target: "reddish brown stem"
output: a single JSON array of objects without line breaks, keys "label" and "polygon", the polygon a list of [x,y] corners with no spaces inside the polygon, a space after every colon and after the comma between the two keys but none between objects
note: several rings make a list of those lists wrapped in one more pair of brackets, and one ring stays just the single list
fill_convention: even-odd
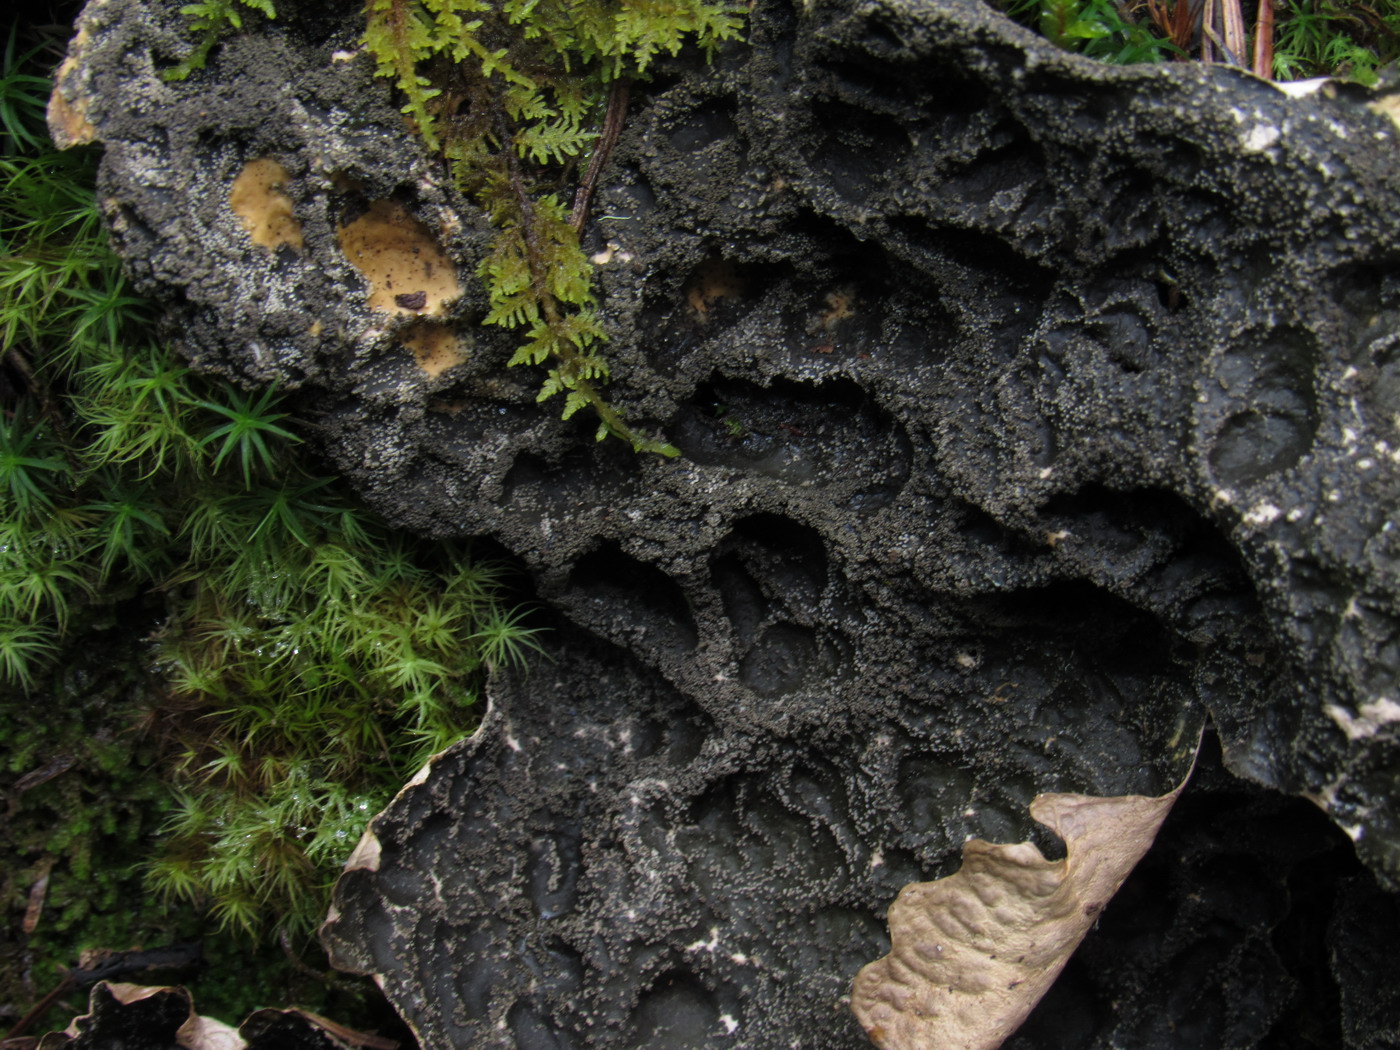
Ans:
[{"label": "reddish brown stem", "polygon": [[[553,328],[561,323],[559,304],[548,288],[548,277],[534,218],[535,212],[514,154],[508,149],[503,152],[509,180],[521,214],[521,229],[531,281],[546,321]],[[620,129],[627,105],[627,85],[619,80],[610,99],[604,129],[587,174],[576,198],[571,224],[577,233],[585,220],[592,191],[590,183],[595,184]],[[573,388],[585,397],[611,432],[636,446],[637,440],[618,413],[602,397],[594,386],[578,372],[579,352],[566,340],[559,340],[553,353],[568,372]],[[503,134],[502,142],[510,139]]]},{"label": "reddish brown stem", "polygon": [[67,975],[27,1013],[12,1027],[5,1037],[6,1041],[19,1038],[54,1005],[61,997],[74,989],[75,983],[71,975]]},{"label": "reddish brown stem", "polygon": [[1258,77],[1273,80],[1274,0],[1259,0],[1258,15],[1255,28],[1253,55],[1253,70]]},{"label": "reddish brown stem", "polygon": [[1187,51],[1196,30],[1196,25],[1201,12],[1201,0],[1146,0],[1149,17],[1158,30],[1167,36],[1171,43],[1180,50],[1172,57],[1177,61],[1190,61],[1190,56]]},{"label": "reddish brown stem", "polygon": [[570,220],[571,227],[580,235],[586,222],[590,205],[599,180],[623,127],[629,103],[630,81],[623,79],[613,82],[606,109],[603,127],[583,179],[576,193]]}]

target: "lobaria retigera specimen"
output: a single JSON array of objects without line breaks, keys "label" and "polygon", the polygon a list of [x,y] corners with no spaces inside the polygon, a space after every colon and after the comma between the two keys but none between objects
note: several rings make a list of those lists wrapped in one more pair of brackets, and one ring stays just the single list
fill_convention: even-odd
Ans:
[{"label": "lobaria retigera specimen", "polygon": [[[606,338],[592,287],[592,267],[578,244],[591,188],[616,133],[632,79],[644,76],[658,53],[676,54],[688,39],[708,51],[739,33],[744,6],[720,0],[367,0],[364,43],[377,62],[377,75],[392,78],[407,100],[403,109],[430,148],[444,157],[459,189],[480,205],[497,231],[493,247],[477,271],[488,287],[490,308],[483,323],[524,330],[524,340],[508,364],[532,364],[548,369],[538,400],[564,393],[564,420],[588,406],[599,416],[598,441],[612,434],[638,450],[677,456],[674,446],[637,434],[599,392],[610,372],[599,346]],[[194,55],[172,73],[181,78],[202,63],[214,36],[226,25],[240,25],[236,0],[205,0],[182,9],[204,35]],[[561,200],[558,188],[593,153],[572,209]],[[237,0],[274,18],[271,0]]]}]

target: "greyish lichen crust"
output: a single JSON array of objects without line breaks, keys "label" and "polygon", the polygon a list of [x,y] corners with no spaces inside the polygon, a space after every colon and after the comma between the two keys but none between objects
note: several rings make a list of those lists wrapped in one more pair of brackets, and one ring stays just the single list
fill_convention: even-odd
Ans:
[{"label": "greyish lichen crust", "polygon": [[[534,403],[535,379],[504,372],[512,340],[479,325],[486,303],[472,279],[489,233],[413,137],[345,21],[310,3],[218,48],[205,71],[172,85],[158,71],[186,46],[173,8],[140,0],[96,0],[59,90],[74,127],[106,143],[103,200],[137,286],[167,304],[172,332],[198,367],[302,390],[299,410],[372,503],[403,527],[441,535],[488,534],[520,560],[559,619],[554,661],[502,684],[481,734],[440,759],[377,820],[374,846],[342,881],[326,940],[340,965],[375,973],[430,1047],[859,1047],[864,1038],[842,1001],[855,970],[888,950],[882,914],[902,884],[947,873],[967,835],[1018,842],[1036,793],[1153,794],[1166,789],[1207,716],[1221,735],[1225,767],[1182,812],[1248,815],[1174,853],[1202,891],[1156,869],[1182,925],[1094,954],[1051,992],[1052,1038],[1019,1046],[1262,1046],[1272,1031],[1302,1030],[1308,987],[1331,987],[1332,1045],[1377,1046],[1400,1022],[1395,992],[1350,986],[1396,909],[1286,795],[1323,808],[1385,886],[1400,882],[1400,734],[1397,484],[1400,479],[1400,164],[1395,97],[1325,83],[1291,93],[1233,70],[1195,66],[1107,69],[1059,53],[973,0],[758,3],[748,46],[724,49],[715,67],[668,63],[638,96],[586,231],[614,368],[610,399],[682,457],[637,456]],[[1306,900],[1326,900],[1318,924],[1287,917]],[[1303,893],[1325,867],[1336,891]]]}]

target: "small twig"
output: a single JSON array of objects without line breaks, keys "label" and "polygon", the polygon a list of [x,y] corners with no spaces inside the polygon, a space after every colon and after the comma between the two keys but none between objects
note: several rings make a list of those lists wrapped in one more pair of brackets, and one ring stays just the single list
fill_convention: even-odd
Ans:
[{"label": "small twig", "polygon": [[535,220],[535,209],[526,186],[513,146],[512,139],[503,104],[496,113],[496,133],[503,146],[501,152],[510,186],[520,210],[519,226],[526,251],[526,261],[533,289],[540,302],[540,307],[551,327],[557,324],[559,317],[557,303],[548,287],[546,266]]},{"label": "small twig", "polygon": [[50,878],[57,859],[54,855],[46,855],[35,865],[35,879],[28,894],[27,905],[21,928],[26,937],[32,935],[37,926],[43,910]]},{"label": "small twig", "polygon": [[[516,157],[508,145],[511,140],[502,105],[496,117],[498,139],[508,147],[501,150],[508,181],[520,209],[520,225],[527,264],[541,313],[548,326],[557,331],[564,320],[559,302],[549,289],[547,268],[535,221],[535,211]],[[569,389],[577,393],[594,409],[606,431],[630,443],[637,449],[650,448],[658,452],[662,446],[647,442],[635,435],[618,411],[609,404],[582,373],[581,361],[584,356],[568,337],[557,340],[551,352]],[[629,89],[627,81],[618,80],[614,85],[607,109],[603,130],[583,182],[576,197],[570,224],[577,234],[585,222],[593,191],[620,132],[626,113]]]},{"label": "small twig", "polygon": [[330,984],[335,976],[334,972],[320,972],[308,965],[293,948],[288,931],[284,928],[278,932],[278,941],[289,964],[298,972],[323,984]]},{"label": "small twig", "polygon": [[24,381],[38,394],[42,408],[47,412],[51,403],[43,386],[37,381],[32,368],[27,359],[17,346],[11,346],[5,353],[11,363],[21,375]]},{"label": "small twig", "polygon": [[46,1014],[51,1007],[63,996],[75,988],[76,983],[71,973],[66,976],[10,1029],[5,1038],[7,1042],[20,1036]]},{"label": "small twig", "polygon": [[396,1040],[350,1028],[306,1010],[295,1010],[299,1015],[344,1043],[372,1050],[398,1050],[400,1044]]},{"label": "small twig", "polygon": [[22,794],[43,784],[69,770],[76,764],[76,759],[69,755],[60,755],[44,765],[21,776],[11,787],[6,795],[7,805],[6,810],[0,814],[0,828],[4,827],[20,809]]},{"label": "small twig", "polygon": [[1204,32],[1215,45],[1220,48],[1226,63],[1242,68],[1244,64],[1240,59],[1220,38],[1214,29],[1209,26],[1203,26]]},{"label": "small twig", "polygon": [[570,220],[571,227],[581,235],[598,182],[620,135],[628,108],[630,93],[630,80],[618,79],[612,86],[605,113],[604,124],[583,180],[577,190]]},{"label": "small twig", "polygon": [[1215,56],[1211,41],[1214,36],[1212,29],[1215,21],[1216,9],[1216,0],[1205,0],[1202,17],[1201,61],[1207,63],[1215,63]]},{"label": "small twig", "polygon": [[18,796],[51,780],[72,768],[76,763],[76,758],[71,755],[63,754],[52,759],[43,765],[24,774],[17,779],[11,789],[13,795]]},{"label": "small twig", "polygon": [[199,963],[202,955],[200,944],[190,943],[146,950],[138,949],[111,953],[89,967],[69,970],[61,982],[40,1000],[6,1035],[6,1041],[20,1036],[37,1021],[64,995],[76,989],[89,987],[101,981],[120,981],[151,970],[184,969]]},{"label": "small twig", "polygon": [[150,949],[135,949],[107,953],[88,967],[71,970],[70,975],[78,987],[88,987],[101,981],[126,981],[133,977],[143,976],[153,971],[170,970],[183,971],[202,963],[202,944],[196,941]]}]

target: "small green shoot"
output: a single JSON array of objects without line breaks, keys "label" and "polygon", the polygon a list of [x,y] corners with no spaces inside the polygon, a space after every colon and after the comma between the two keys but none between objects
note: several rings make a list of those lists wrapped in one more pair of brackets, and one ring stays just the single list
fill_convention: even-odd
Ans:
[{"label": "small green shoot", "polygon": [[198,0],[181,8],[181,13],[189,19],[189,29],[200,38],[191,52],[182,61],[162,74],[167,81],[179,81],[187,79],[192,73],[205,67],[212,49],[229,30],[242,30],[243,24],[244,8],[270,19],[277,18],[273,0]]},{"label": "small green shoot", "polygon": [[276,462],[269,444],[269,438],[297,443],[302,439],[277,423],[288,415],[272,411],[280,400],[275,383],[256,396],[238,391],[228,393],[227,404],[201,400],[198,406],[223,417],[227,420],[200,439],[201,446],[219,445],[212,466],[217,470],[226,460],[234,459],[240,467],[245,486],[251,486],[254,471],[271,472]]},{"label": "small green shoot", "polygon": [[[1121,64],[1215,55],[1248,68],[1254,55],[1256,71],[1282,81],[1330,75],[1374,86],[1382,67],[1400,58],[1400,6],[1394,3],[1344,2],[1337,0],[1261,0],[1256,34],[1269,34],[1263,41],[1251,40],[1246,32],[1232,42],[1217,32],[1215,39],[1200,30],[1201,0],[1035,0],[999,0],[998,5],[1007,15],[1032,28],[1062,48],[1108,62]],[[1240,0],[1219,0],[1216,18],[1228,8],[1242,19]]]},{"label": "small green shoot", "polygon": [[644,76],[658,54],[674,54],[691,41],[707,51],[738,35],[744,8],[726,0],[680,0],[662,5],[613,5],[596,0],[372,0],[364,40],[377,61],[379,75],[393,79],[405,98],[403,112],[414,121],[427,146],[443,155],[459,187],[477,201],[498,231],[493,249],[478,269],[490,295],[486,323],[520,331],[524,339],[509,364],[539,367],[545,374],[538,401],[562,395],[564,420],[588,407],[596,416],[595,438],[617,437],[638,451],[677,457],[676,447],[635,431],[601,393],[611,373],[601,348],[607,337],[592,288],[593,270],[578,241],[586,206],[575,196],[572,212],[556,189],[592,153],[606,151],[610,126],[615,136],[627,95],[623,83]]}]

